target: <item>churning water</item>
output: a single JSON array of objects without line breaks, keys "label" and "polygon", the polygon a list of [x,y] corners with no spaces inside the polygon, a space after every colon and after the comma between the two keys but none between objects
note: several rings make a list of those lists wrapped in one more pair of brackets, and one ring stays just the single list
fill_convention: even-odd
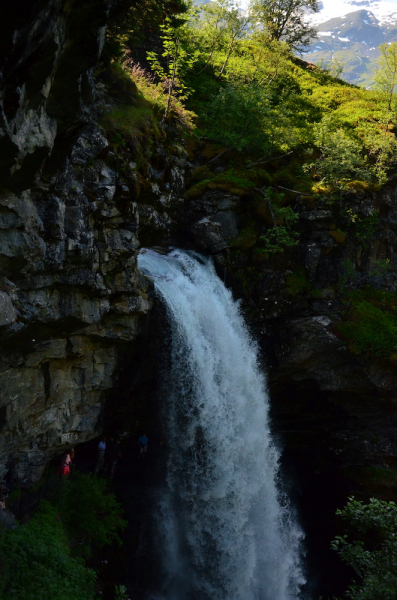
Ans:
[{"label": "churning water", "polygon": [[166,485],[159,508],[158,520],[161,539],[165,581],[163,593],[167,600],[292,600],[299,597],[299,589],[304,582],[300,566],[300,547],[302,535],[285,503],[281,501],[277,483],[278,453],[272,441],[268,420],[268,399],[265,378],[258,365],[257,350],[245,326],[239,307],[216,274],[211,260],[177,249],[164,256],[151,250],[143,250],[139,257],[139,267],[153,282],[167,309],[172,335],[170,364],[165,381],[164,421],[169,451]]}]

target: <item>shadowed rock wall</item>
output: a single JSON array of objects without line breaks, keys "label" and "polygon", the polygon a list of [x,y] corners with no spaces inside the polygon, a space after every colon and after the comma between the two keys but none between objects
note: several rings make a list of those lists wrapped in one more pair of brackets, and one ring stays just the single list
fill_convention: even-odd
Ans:
[{"label": "shadowed rock wall", "polygon": [[102,50],[110,1],[94,0],[83,2],[33,1],[17,7],[9,3],[2,18],[0,67],[2,76],[0,101],[0,479],[11,469],[13,476],[27,484],[39,478],[47,460],[66,448],[95,436],[102,430],[101,415],[104,402],[115,386],[121,343],[131,348],[139,329],[139,317],[149,309],[145,283],[136,270],[138,215],[137,206],[130,196],[128,186],[121,187],[104,132],[95,124],[102,88],[96,86],[93,71]]}]

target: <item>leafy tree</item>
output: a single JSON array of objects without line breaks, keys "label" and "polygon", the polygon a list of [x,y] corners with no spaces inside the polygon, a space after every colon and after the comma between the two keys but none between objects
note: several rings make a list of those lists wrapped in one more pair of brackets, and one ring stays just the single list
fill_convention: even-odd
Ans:
[{"label": "leafy tree", "polygon": [[305,11],[319,12],[319,7],[318,0],[252,0],[251,7],[252,14],[256,20],[264,29],[271,40],[285,41],[291,49],[302,52],[311,44],[313,39],[317,36],[317,31],[314,27],[310,26],[305,19]]},{"label": "leafy tree", "polygon": [[340,60],[332,57],[331,61],[327,62],[323,59],[317,62],[316,63],[317,67],[322,70],[326,72],[333,77],[338,78],[343,73],[344,67],[344,63]]},{"label": "leafy tree", "polygon": [[141,44],[147,34],[157,30],[164,20],[165,15],[171,18],[174,25],[178,23],[179,16],[186,12],[187,6],[184,0],[119,0],[112,4],[107,27],[105,48],[104,53],[105,58],[121,60],[126,47],[131,48]]},{"label": "leafy tree", "polygon": [[72,558],[66,534],[56,512],[55,508],[46,501],[42,501],[40,508],[28,524],[20,526],[16,529],[0,532],[0,599],[5,600],[92,600],[94,596],[94,588],[95,572],[85,567],[81,558]]},{"label": "leafy tree", "polygon": [[224,36],[226,43],[225,45],[226,49],[226,55],[217,78],[219,79],[222,75],[232,54],[236,47],[238,41],[246,35],[249,22],[249,17],[243,14],[242,15],[238,5],[230,5],[230,9],[226,12],[225,21],[226,22]]},{"label": "leafy tree", "polygon": [[188,26],[188,22],[192,15],[190,11],[178,25],[174,25],[171,18],[166,18],[164,23],[160,27],[162,33],[161,38],[163,46],[163,51],[160,55],[153,51],[147,53],[147,57],[151,65],[152,71],[160,78],[161,84],[167,92],[167,101],[165,110],[162,121],[168,117],[172,103],[173,98],[177,95],[180,100],[185,100],[191,91],[185,83],[185,77],[188,71],[192,69],[193,65],[197,59],[197,55],[193,52],[190,52],[186,43],[186,30]]},{"label": "leafy tree", "polygon": [[387,173],[392,162],[395,162],[396,156],[397,141],[393,132],[391,124],[395,118],[396,108],[395,94],[397,83],[397,42],[390,44],[384,44],[379,46],[380,56],[378,60],[378,67],[375,77],[375,88],[380,94],[384,106],[379,116],[375,119],[360,123],[358,128],[358,132],[370,154],[375,160],[374,171],[380,184],[386,183],[387,179]]},{"label": "leafy tree", "polygon": [[346,595],[352,600],[396,600],[397,596],[397,505],[393,502],[387,502],[372,498],[367,505],[350,497],[345,509],[337,511],[337,515],[344,519],[355,534],[354,539],[347,535],[336,537],[332,543],[331,547],[338,552],[343,561],[352,567],[360,578],[359,582],[355,581],[349,588]]},{"label": "leafy tree", "polygon": [[315,127],[315,141],[317,146],[321,151],[321,155],[315,162],[303,165],[304,170],[307,172],[314,171],[316,175],[320,177],[322,183],[330,185],[333,190],[343,190],[348,182],[352,180],[371,181],[372,175],[367,156],[364,155],[362,145],[350,136],[340,127],[334,129],[334,125],[332,119],[327,116]]},{"label": "leafy tree", "polygon": [[391,112],[395,105],[395,94],[397,83],[397,42],[393,42],[390,44],[383,44],[378,47],[380,54],[377,71],[374,78],[376,83],[376,88],[381,92],[385,99],[387,108],[387,111]]},{"label": "leafy tree", "polygon": [[289,115],[282,103],[276,107],[272,106],[274,100],[271,88],[253,81],[248,85],[238,82],[230,83],[220,89],[207,105],[202,108],[202,120],[206,127],[207,134],[217,139],[231,148],[241,151],[247,151],[260,152],[266,156],[270,155],[277,149],[287,149],[294,139],[294,135],[289,126]]},{"label": "leafy tree", "polygon": [[218,0],[202,5],[198,18],[195,23],[195,33],[199,34],[197,44],[204,56],[206,56],[204,65],[197,73],[197,75],[202,73],[211,63],[214,52],[220,48],[227,34],[229,18],[229,13],[233,7],[233,3],[229,0]]}]

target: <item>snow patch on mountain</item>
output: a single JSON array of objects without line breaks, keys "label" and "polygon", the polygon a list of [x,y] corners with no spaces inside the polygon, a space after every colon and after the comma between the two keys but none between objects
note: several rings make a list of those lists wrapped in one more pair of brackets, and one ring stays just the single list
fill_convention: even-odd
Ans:
[{"label": "snow patch on mountain", "polygon": [[319,13],[308,15],[308,18],[312,23],[319,24],[331,19],[343,17],[347,18],[349,14],[358,10],[364,9],[372,13],[377,20],[381,23],[385,23],[389,24],[397,21],[397,4],[392,2],[371,0],[322,0],[320,3],[320,9]]}]

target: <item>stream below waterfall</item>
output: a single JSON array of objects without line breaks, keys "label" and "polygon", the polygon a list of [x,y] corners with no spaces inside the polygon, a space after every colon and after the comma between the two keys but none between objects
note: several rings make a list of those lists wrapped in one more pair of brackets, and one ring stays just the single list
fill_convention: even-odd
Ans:
[{"label": "stream below waterfall", "polygon": [[153,283],[157,294],[165,307],[171,334],[168,359],[162,368],[161,419],[168,449],[164,488],[158,494],[154,514],[157,548],[161,550],[162,597],[166,600],[293,600],[299,598],[304,580],[301,561],[302,532],[293,517],[278,477],[278,451],[273,442],[269,426],[266,379],[259,365],[257,349],[247,330],[238,304],[217,276],[211,259],[189,252],[175,250],[162,255],[152,250],[142,250],[138,259],[139,268]]}]

